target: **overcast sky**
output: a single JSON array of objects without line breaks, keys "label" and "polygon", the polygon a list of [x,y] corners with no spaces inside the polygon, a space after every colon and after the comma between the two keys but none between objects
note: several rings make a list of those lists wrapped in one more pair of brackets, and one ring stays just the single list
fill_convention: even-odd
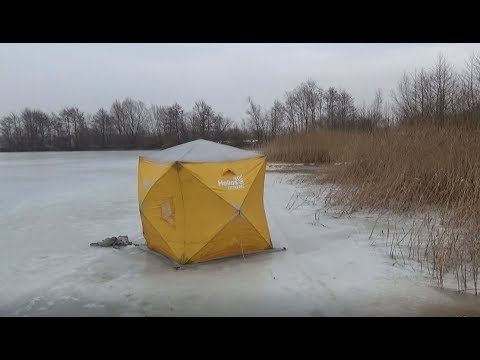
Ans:
[{"label": "overcast sky", "polygon": [[345,88],[351,92],[358,104],[371,101],[377,88],[381,88],[386,96],[395,87],[404,70],[431,66],[440,52],[454,65],[460,67],[473,52],[480,52],[480,44],[273,44],[210,44],[0,44],[0,116],[19,111],[25,107],[58,112],[63,106],[77,106],[85,112],[92,113],[102,107],[109,107],[114,100],[129,97],[151,104],[168,105],[177,102],[189,111],[196,100],[203,98],[215,109],[237,121],[244,117],[248,95],[263,106],[270,106],[275,98],[283,98],[284,93],[310,77],[323,87],[333,86]]}]

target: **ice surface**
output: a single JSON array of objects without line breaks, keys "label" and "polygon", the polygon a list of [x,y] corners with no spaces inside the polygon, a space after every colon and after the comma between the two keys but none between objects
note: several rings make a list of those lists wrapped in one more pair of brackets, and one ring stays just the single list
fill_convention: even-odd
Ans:
[{"label": "ice surface", "polygon": [[[349,218],[337,218],[322,212],[314,215],[322,202],[303,201],[303,195],[315,194],[317,187],[295,185],[288,181],[295,174],[267,173],[265,185],[265,206],[274,247],[287,246],[287,252],[268,253],[201,264],[177,271],[159,257],[132,246],[120,249],[90,247],[89,243],[125,233],[133,243],[143,243],[137,199],[137,160],[139,155],[148,157],[155,152],[141,151],[107,152],[36,153],[0,154],[0,316],[333,316],[398,316],[480,314],[479,299],[436,289],[426,275],[398,265],[388,255],[388,249],[381,245],[373,246],[368,238],[375,220],[360,214]],[[287,207],[294,199],[295,206]]]},{"label": "ice surface", "polygon": [[145,159],[161,163],[168,163],[177,161],[188,162],[219,162],[234,161],[263,156],[261,153],[254,151],[249,151],[222,144],[217,143],[210,141],[200,139],[162,150],[153,151]]}]

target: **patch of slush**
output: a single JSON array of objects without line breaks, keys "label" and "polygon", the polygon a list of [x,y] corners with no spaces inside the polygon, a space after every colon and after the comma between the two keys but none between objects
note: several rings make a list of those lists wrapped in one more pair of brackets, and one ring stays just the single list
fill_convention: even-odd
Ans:
[{"label": "patch of slush", "polygon": [[[340,219],[320,210],[322,198],[318,187],[290,182],[294,174],[266,173],[264,204],[274,247],[288,247],[286,252],[266,253],[196,265],[177,271],[159,257],[133,246],[120,249],[90,247],[89,243],[125,233],[134,243],[143,243],[137,200],[137,156],[148,155],[148,151],[101,152],[0,154],[0,244],[3,250],[0,254],[0,315],[5,316],[369,316],[459,315],[465,313],[464,309],[480,309],[478,298],[461,296],[434,288],[428,276],[405,266],[400,266],[388,256],[388,249],[382,245],[373,246],[369,236],[376,219],[360,214]],[[295,206],[289,206],[296,195]],[[304,194],[312,194],[304,202]],[[468,314],[478,314],[471,310]]]}]

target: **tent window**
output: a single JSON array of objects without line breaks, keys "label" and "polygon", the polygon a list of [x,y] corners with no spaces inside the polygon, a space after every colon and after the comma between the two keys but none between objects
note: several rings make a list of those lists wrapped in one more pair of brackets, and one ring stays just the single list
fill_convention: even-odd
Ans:
[{"label": "tent window", "polygon": [[149,179],[147,179],[143,181],[144,188],[148,190],[153,185],[153,181]]},{"label": "tent window", "polygon": [[160,206],[161,216],[162,219],[168,223],[168,224],[173,225],[175,224],[175,210],[173,200],[174,199],[170,198],[163,201]]},{"label": "tent window", "polygon": [[222,176],[224,176],[228,174],[231,175],[236,175],[235,173],[232,169],[228,168],[224,168],[222,172]]}]

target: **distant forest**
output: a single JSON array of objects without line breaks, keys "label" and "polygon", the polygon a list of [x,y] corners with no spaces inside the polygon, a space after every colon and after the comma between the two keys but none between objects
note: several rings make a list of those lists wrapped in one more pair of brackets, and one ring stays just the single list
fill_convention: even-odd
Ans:
[{"label": "distant forest", "polygon": [[203,100],[198,100],[189,112],[177,103],[170,105],[147,105],[141,101],[129,98],[114,101],[109,109],[100,108],[95,114],[86,114],[77,107],[65,107],[57,113],[48,113],[27,107],[18,113],[12,113],[2,117],[0,121],[0,151],[42,151],[53,150],[62,151],[81,150],[150,149],[163,148],[200,138],[242,147],[267,141],[281,135],[297,133],[312,129],[347,129],[366,131],[387,127],[427,123],[439,126],[455,124],[477,128],[480,124],[480,55],[474,54],[465,63],[463,69],[457,70],[440,54],[432,67],[403,74],[397,89],[387,96],[391,101],[386,102],[381,91],[377,90],[374,99],[370,104],[356,105],[353,96],[346,90],[333,87],[323,88],[314,80],[307,80],[291,90],[285,92],[282,99],[276,99],[270,107],[264,108],[249,97],[246,102],[245,118],[239,124],[218,112]]}]

